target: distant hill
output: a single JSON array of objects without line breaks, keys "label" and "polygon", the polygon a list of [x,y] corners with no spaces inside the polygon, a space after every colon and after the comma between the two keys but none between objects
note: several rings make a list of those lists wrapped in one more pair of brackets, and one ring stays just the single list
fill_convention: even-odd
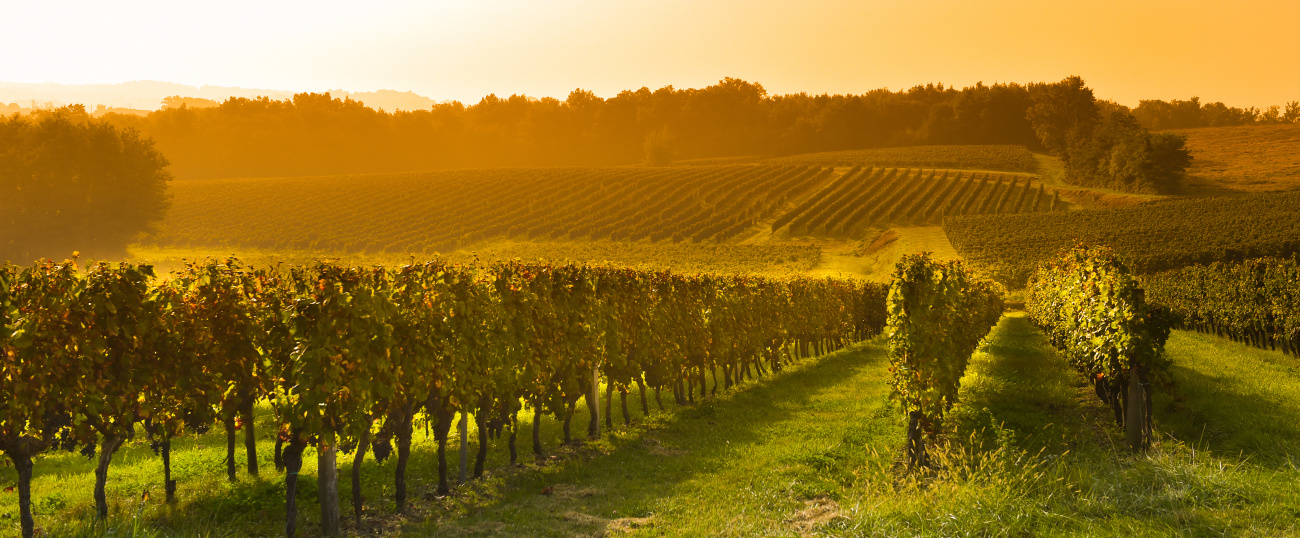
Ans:
[{"label": "distant hill", "polygon": [[352,100],[361,102],[370,107],[389,112],[402,111],[425,110],[430,108],[438,102],[430,98],[416,94],[410,91],[400,92],[393,90],[380,90],[372,92],[347,92],[343,90],[331,90],[327,92],[333,97],[340,98],[348,98]]},{"label": "distant hill", "polygon": [[1193,160],[1188,172],[1187,189],[1189,194],[1213,193],[1227,191],[1266,191],[1300,189],[1300,124],[1277,124],[1198,128],[1173,131],[1188,136],[1187,147],[1192,152]]},{"label": "distant hill", "polygon": [[[80,104],[85,105],[88,111],[94,111],[99,104],[108,108],[150,111],[162,108],[164,98],[175,96],[210,100],[219,103],[231,97],[251,98],[264,96],[276,99],[292,98],[294,91],[204,85],[197,86],[155,81],[131,81],[117,84],[77,84],[0,82],[0,112],[13,113],[23,109]],[[345,98],[363,102],[368,106],[387,111],[429,109],[436,101],[409,91],[381,90],[370,92],[352,92],[336,89],[327,91],[334,97]]]},{"label": "distant hill", "polygon": [[52,105],[85,104],[88,110],[94,110],[95,105],[102,104],[108,107],[147,110],[155,110],[161,107],[164,98],[171,96],[195,97],[223,101],[230,97],[251,97],[265,96],[277,99],[291,98],[294,92],[289,91],[203,85],[199,87],[167,82],[151,81],[131,81],[117,84],[77,84],[0,82],[0,103],[13,103],[25,108]]}]

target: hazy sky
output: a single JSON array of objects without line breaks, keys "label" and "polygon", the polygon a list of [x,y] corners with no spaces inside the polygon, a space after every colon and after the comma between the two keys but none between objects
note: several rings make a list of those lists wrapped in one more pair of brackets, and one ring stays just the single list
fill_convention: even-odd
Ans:
[{"label": "hazy sky", "polygon": [[961,86],[977,82],[1055,81],[1072,74],[1082,75],[1101,97],[1132,105],[1142,98],[1185,98],[1195,95],[1237,106],[1266,106],[1300,98],[1300,0],[1172,1],[887,0],[717,1],[411,1],[291,2],[270,0],[62,2],[0,0],[0,81],[92,83],[150,80],[288,90],[410,90],[434,98],[474,102],[487,93],[562,97],[577,86],[608,97],[623,89],[706,86],[727,75],[761,83],[771,92],[857,93],[880,87],[898,89],[932,81]]}]

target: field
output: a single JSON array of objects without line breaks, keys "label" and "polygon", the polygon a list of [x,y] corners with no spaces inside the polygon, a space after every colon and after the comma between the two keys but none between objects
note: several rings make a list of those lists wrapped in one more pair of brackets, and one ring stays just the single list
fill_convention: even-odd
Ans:
[{"label": "field", "polygon": [[1078,241],[1111,246],[1128,259],[1133,269],[1141,273],[1158,271],[1197,263],[1265,256],[1286,256],[1300,251],[1300,219],[1296,218],[1296,208],[1300,206],[1300,191],[1188,199],[1172,199],[1115,209],[1012,215],[967,216],[945,220],[945,230],[954,248],[965,258],[1012,287],[1022,286],[1035,265]]},{"label": "field", "polygon": [[1187,135],[1187,147],[1193,152],[1193,162],[1188,172],[1187,189],[1188,194],[1217,193],[1227,191],[1243,191],[1247,192],[1300,189],[1300,125],[1292,124],[1271,125],[1199,128],[1173,131]]},{"label": "field", "polygon": [[[487,478],[461,486],[452,497],[432,496],[432,441],[418,428],[410,469],[417,506],[409,515],[395,515],[387,498],[392,462],[364,468],[362,483],[370,512],[361,528],[345,517],[345,533],[357,535],[544,536],[598,535],[955,535],[978,529],[1006,535],[1165,536],[1170,535],[1289,535],[1297,532],[1296,508],[1300,503],[1294,455],[1299,451],[1300,383],[1291,373],[1299,364],[1281,355],[1198,334],[1177,332],[1169,342],[1176,393],[1156,401],[1158,444],[1147,457],[1127,454],[1106,410],[1020,313],[1006,316],[971,361],[952,420],[951,442],[940,454],[942,469],[909,477],[895,463],[905,424],[888,401],[888,364],[882,344],[873,342],[836,352],[773,377],[745,383],[740,390],[680,408],[670,402],[646,417],[634,406],[632,426],[620,426],[599,442],[555,448],[559,424],[544,420],[543,436],[554,457],[512,468],[505,464],[504,439],[492,441]],[[38,467],[37,500],[50,536],[275,536],[283,513],[282,479],[269,470],[264,478],[225,482],[220,434],[186,439],[177,461],[181,504],[166,507],[155,489],[160,465],[143,440],[130,441],[114,464],[110,493],[114,508],[107,529],[92,529],[88,486],[94,462],[71,454],[46,456]],[[301,483],[303,499],[315,499],[315,457],[307,457]],[[0,495],[0,513],[13,513],[14,494]],[[318,514],[308,508],[302,529],[310,534]],[[530,437],[530,421],[521,416],[521,440]],[[340,480],[340,495],[350,498],[348,480]],[[263,438],[261,454],[270,454],[271,440]],[[137,521],[152,530],[132,534]]]},{"label": "field", "polygon": [[[260,179],[200,180],[177,182],[172,186],[173,206],[157,234],[146,240],[146,250],[188,250],[394,254],[469,251],[509,257],[591,260],[660,264],[683,257],[671,254],[643,256],[657,250],[638,244],[724,244],[742,240],[766,227],[781,235],[858,239],[889,226],[938,225],[946,215],[1039,212],[1065,207],[1054,194],[1031,176],[998,173],[890,168],[827,169],[814,166],[735,165],[693,167],[582,169],[504,169],[382,175]],[[590,252],[567,254],[587,242],[627,244],[627,252],[615,254],[621,247],[601,247],[602,254]],[[519,247],[508,253],[493,245],[510,244]]]},{"label": "field", "polygon": [[930,145],[814,153],[769,159],[765,162],[800,165],[927,168],[967,169],[1035,173],[1038,169],[1038,164],[1030,151],[1023,146],[1005,145]]},{"label": "field", "polygon": [[542,240],[721,241],[734,238],[783,209],[788,202],[831,178],[832,170],[813,166],[761,165],[652,168],[541,168],[465,170],[407,174],[179,181],[172,185],[173,206],[151,244],[160,247],[208,247],[324,251],[344,253],[363,252],[417,253],[444,252],[498,238]]},{"label": "field", "polygon": [[1054,192],[1046,191],[1042,183],[1027,176],[991,173],[891,168],[854,167],[771,223],[772,231],[789,236],[810,235],[849,238],[861,237],[865,230],[893,225],[902,226],[939,224],[945,216],[984,214],[1003,214],[1049,212],[1057,209],[1059,202]]}]

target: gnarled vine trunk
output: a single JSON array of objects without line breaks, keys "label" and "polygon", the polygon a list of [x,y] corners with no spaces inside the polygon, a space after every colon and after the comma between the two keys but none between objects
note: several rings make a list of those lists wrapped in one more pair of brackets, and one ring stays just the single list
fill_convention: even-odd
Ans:
[{"label": "gnarled vine trunk", "polygon": [[255,429],[255,408],[256,398],[252,397],[246,397],[240,413],[242,425],[244,432],[244,442],[246,451],[247,461],[246,468],[249,475],[255,477],[258,475],[258,466],[256,442]]},{"label": "gnarled vine trunk", "polygon": [[339,536],[341,529],[341,519],[339,503],[337,472],[337,444],[332,434],[318,443],[318,497],[321,513],[321,531],[323,536]]},{"label": "gnarled vine trunk", "polygon": [[283,453],[283,460],[286,470],[286,537],[291,538],[295,536],[296,529],[297,507],[296,498],[298,477],[302,466],[302,456],[307,444],[295,433],[292,439],[285,445]]},{"label": "gnarled vine trunk", "polygon": [[94,491],[97,519],[104,522],[108,516],[108,511],[105,488],[108,469],[113,456],[125,440],[125,436],[113,435],[105,435],[101,444],[101,448],[95,473],[96,479]]}]

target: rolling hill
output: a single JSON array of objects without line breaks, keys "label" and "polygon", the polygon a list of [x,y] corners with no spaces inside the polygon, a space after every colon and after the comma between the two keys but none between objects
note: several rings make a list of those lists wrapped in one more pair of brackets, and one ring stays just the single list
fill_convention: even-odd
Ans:
[{"label": "rolling hill", "polygon": [[1295,189],[1300,188],[1300,124],[1281,124],[1199,128],[1173,131],[1187,135],[1187,146],[1194,157],[1188,172],[1187,189],[1188,194],[1199,194],[1238,191],[1252,192]]}]

